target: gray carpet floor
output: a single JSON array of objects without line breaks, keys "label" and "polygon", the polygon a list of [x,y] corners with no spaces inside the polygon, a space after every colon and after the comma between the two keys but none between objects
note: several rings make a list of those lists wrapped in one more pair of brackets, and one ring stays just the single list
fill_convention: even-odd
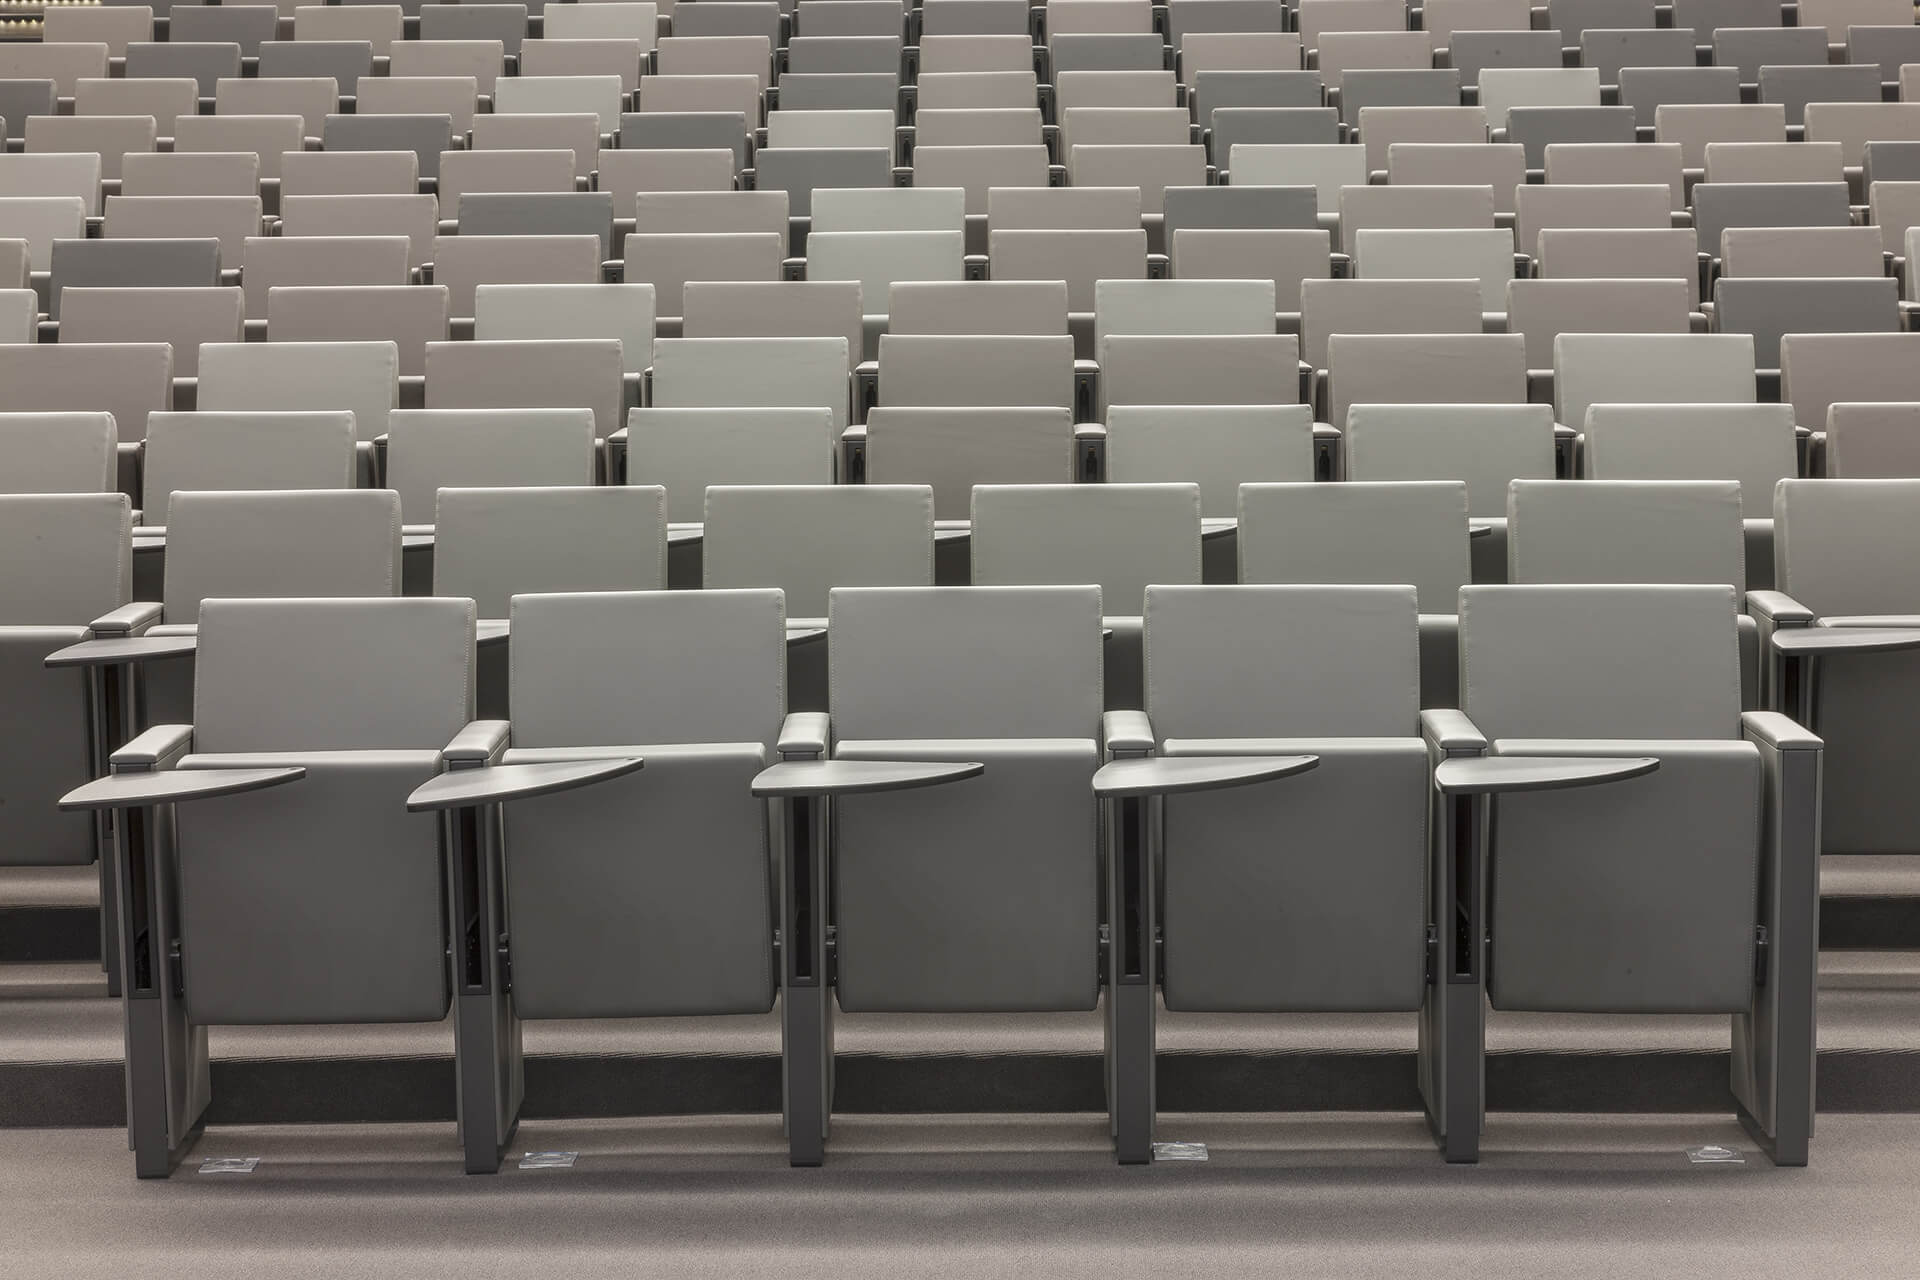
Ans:
[{"label": "gray carpet floor", "polygon": [[[1493,1117],[1482,1166],[1447,1168],[1433,1154],[1420,1119],[1410,1116],[1235,1117],[1163,1117],[1161,1137],[1209,1142],[1209,1162],[1121,1169],[1110,1164],[1099,1117],[901,1117],[840,1120],[826,1169],[786,1169],[776,1123],[761,1117],[524,1125],[516,1148],[578,1150],[577,1167],[468,1178],[459,1173],[451,1126],[221,1129],[211,1132],[169,1182],[137,1183],[119,1132],[0,1131],[0,1275],[28,1277],[311,1277],[321,1280],[642,1276],[831,1276],[839,1280],[932,1275],[1059,1277],[1173,1275],[1608,1280],[1646,1276],[1911,1277],[1920,1271],[1920,1116],[1823,1116],[1810,1170],[1774,1170],[1727,1117]],[[1748,1153],[1743,1165],[1691,1166],[1684,1148],[1716,1142]],[[200,1174],[199,1157],[259,1155],[249,1175]]]}]

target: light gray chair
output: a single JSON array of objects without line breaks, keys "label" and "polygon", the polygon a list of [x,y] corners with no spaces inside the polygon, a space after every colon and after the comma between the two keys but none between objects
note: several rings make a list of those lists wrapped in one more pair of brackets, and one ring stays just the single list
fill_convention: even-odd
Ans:
[{"label": "light gray chair", "polygon": [[1824,446],[1824,475],[1834,478],[1920,478],[1920,407],[1912,403],[1863,403],[1839,402],[1829,407]]},{"label": "light gray chair", "polygon": [[[407,811],[408,794],[445,768],[472,716],[473,603],[465,600],[315,599],[215,599],[199,613],[205,657],[195,683],[192,721],[158,726],[113,754],[111,775],[69,795],[73,804],[114,809],[119,841],[130,1145],[139,1177],[165,1177],[193,1145],[211,1100],[207,1027],[254,1024],[440,1022],[450,1006],[447,853],[439,822]],[[473,1104],[483,1092],[461,1081],[469,1140],[487,1129]]]},{"label": "light gray chair", "polygon": [[828,593],[835,586],[934,586],[934,513],[932,488],[924,485],[715,485],[706,490],[702,549],[702,584],[705,589],[780,588],[786,601],[788,636],[787,685],[790,711],[825,711],[831,639],[825,632]]},{"label": "light gray chair", "polygon": [[1104,674],[1108,710],[1137,709],[1144,704],[1141,615],[1133,612],[1149,584],[1199,584],[1201,577],[1201,521],[1198,485],[1174,482],[1145,484],[977,485],[972,492],[971,535],[972,582],[976,586],[1042,585],[1092,583],[1100,587],[1108,632]]},{"label": "light gray chair", "polygon": [[0,494],[112,493],[117,486],[117,431],[111,414],[106,412],[0,412]]},{"label": "light gray chair", "polygon": [[150,540],[166,519],[172,495],[177,492],[327,489],[350,489],[357,483],[354,416],[348,411],[170,411],[151,414],[141,459],[142,537]]},{"label": "light gray chair", "polygon": [[1438,919],[1461,922],[1455,941],[1440,948],[1447,1009],[1439,1024],[1444,1151],[1449,1161],[1476,1160],[1484,1114],[1484,1009],[1592,1013],[1731,1014],[1731,1090],[1737,1111],[1777,1165],[1805,1165],[1812,1126],[1821,740],[1783,715],[1741,711],[1733,587],[1713,585],[1471,586],[1461,593],[1461,716],[1450,718],[1446,746],[1492,758],[1442,761],[1436,768],[1443,838],[1435,866]]},{"label": "light gray chair", "polygon": [[1920,848],[1920,800],[1912,785],[1911,713],[1920,674],[1920,583],[1912,556],[1891,553],[1920,511],[1920,479],[1783,480],[1775,493],[1777,592],[1754,592],[1750,602],[1763,630],[1775,643],[1808,632],[1875,633],[1886,640],[1861,652],[1845,652],[1860,639],[1843,635],[1804,637],[1805,654],[1776,654],[1768,688],[1770,706],[1799,718],[1833,746],[1826,774],[1820,848],[1827,854],[1911,854]]},{"label": "light gray chair", "polygon": [[1460,589],[1470,581],[1468,497],[1464,481],[1404,481],[1368,483],[1349,481],[1341,483],[1243,484],[1239,499],[1240,583],[1247,584],[1413,584],[1419,605],[1421,707],[1457,706],[1458,650],[1457,600]]}]

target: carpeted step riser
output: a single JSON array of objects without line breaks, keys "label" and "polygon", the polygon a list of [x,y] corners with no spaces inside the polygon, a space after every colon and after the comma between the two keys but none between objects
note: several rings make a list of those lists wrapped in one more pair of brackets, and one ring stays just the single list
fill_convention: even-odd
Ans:
[{"label": "carpeted step riser", "polygon": [[[1105,1106],[1100,1059],[1090,1054],[842,1055],[837,1067],[836,1110],[848,1114],[1099,1112]],[[392,1123],[452,1121],[455,1076],[450,1058],[222,1060],[214,1065],[211,1123]],[[774,1113],[779,1105],[779,1060],[768,1055],[530,1057],[526,1064],[526,1119]],[[1418,1111],[1414,1055],[1404,1052],[1164,1053],[1160,1059],[1159,1104],[1167,1112]],[[1486,1069],[1490,1110],[1514,1112],[1681,1113],[1729,1109],[1727,1052],[1611,1053],[1517,1051],[1493,1054]],[[0,1063],[0,1127],[111,1127],[125,1123],[119,1063]],[[1823,1051],[1818,1066],[1818,1105],[1824,1112],[1920,1113],[1920,1052]]]}]

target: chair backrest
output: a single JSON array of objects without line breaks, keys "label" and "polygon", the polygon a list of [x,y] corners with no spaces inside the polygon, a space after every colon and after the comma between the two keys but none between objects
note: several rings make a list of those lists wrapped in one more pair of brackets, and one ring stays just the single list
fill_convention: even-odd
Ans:
[{"label": "chair backrest", "polygon": [[441,749],[472,717],[474,699],[473,658],[475,619],[473,602],[459,599],[309,598],[212,599],[201,609],[194,684],[194,738],[196,750],[215,753]]},{"label": "chair backrest", "polygon": [[476,80],[479,91],[490,96],[504,65],[505,43],[497,39],[415,39],[401,41],[389,51],[389,71],[392,76],[472,76]]},{"label": "chair backrest", "polygon": [[1721,254],[1724,277],[1883,277],[1885,273],[1883,236],[1879,228],[1872,226],[1784,228],[1730,227],[1723,232]]},{"label": "chair backrest", "polygon": [[1583,426],[1585,475],[1594,480],[1683,480],[1734,479],[1740,484],[1743,512],[1748,519],[1767,519],[1777,481],[1797,475],[1798,463],[1794,415],[1791,406],[1774,404],[1694,405],[1615,404],[1596,404],[1588,409]]},{"label": "chair backrest", "polygon": [[622,279],[629,284],[646,284],[654,289],[658,313],[663,316],[683,315],[688,284],[724,281],[773,284],[780,280],[784,255],[785,235],[768,232],[720,232],[716,233],[631,233],[624,238]]},{"label": "chair backrest", "polygon": [[1829,409],[1826,431],[1826,475],[1835,478],[1920,478],[1920,403],[1834,403]]},{"label": "chair backrest", "polygon": [[1100,587],[1103,608],[1114,614],[1131,614],[1142,605],[1146,586],[1157,583],[1199,583],[1201,568],[1201,511],[1198,484],[1173,482],[1137,484],[978,485],[973,489],[971,549],[973,582],[978,586],[1093,582]]},{"label": "chair backrest", "polygon": [[955,282],[895,282],[890,291],[888,332],[894,334],[943,334],[1056,335],[1068,333],[1068,295],[1065,281],[994,280]]},{"label": "chair backrest", "polygon": [[1560,32],[1550,30],[1473,30],[1456,27],[1448,43],[1450,62],[1461,71],[1463,86],[1477,86],[1480,73],[1489,67],[1519,67],[1556,68],[1564,66]]},{"label": "chair backrest", "polygon": [[1775,493],[1775,528],[1776,586],[1823,617],[1886,614],[1910,615],[1920,611],[1920,564],[1911,556],[1891,552],[1908,538],[1920,505],[1920,478],[1888,479],[1784,480]]},{"label": "chair backrest", "polygon": [[1657,183],[1667,185],[1674,210],[1686,208],[1686,197],[1681,147],[1672,143],[1607,142],[1551,142],[1545,148],[1544,165],[1548,184],[1593,185],[1648,185]]},{"label": "chair backrest", "polygon": [[366,597],[400,594],[400,509],[397,494],[382,490],[331,490],[184,491],[173,493],[167,509],[168,548],[164,573],[163,618],[168,624],[193,623],[207,599],[278,597]]},{"label": "chair backrest", "polygon": [[858,281],[688,281],[684,291],[682,336],[692,338],[754,337],[845,337],[850,358],[856,362],[864,357],[863,293]]},{"label": "chair backrest", "polygon": [[386,468],[387,486],[399,494],[403,521],[412,526],[433,520],[437,493],[442,488],[506,487],[520,484],[551,487],[592,485],[596,465],[595,424],[591,411],[583,408],[467,408],[453,409],[399,409],[390,418]]},{"label": "chair backrest", "polygon": [[1102,413],[1117,405],[1292,405],[1300,402],[1298,339],[1290,334],[1233,334],[1225,335],[1118,335],[1106,338],[1097,351],[1102,368],[1100,391]]},{"label": "chair backrest", "polygon": [[1606,144],[1633,145],[1636,139],[1636,115],[1631,106],[1514,106],[1510,112],[1504,140],[1522,145],[1530,168],[1544,168],[1546,148],[1551,145],[1584,144]]},{"label": "chair backrest", "polygon": [[169,412],[150,414],[142,472],[143,523],[157,525],[166,519],[172,493],[181,492],[325,489],[350,489],[357,482],[353,415],[344,411],[280,412]]},{"label": "chair backrest", "polygon": [[154,150],[157,134],[154,118],[141,116],[37,116],[25,121],[25,146],[28,153],[94,153],[100,157],[102,179],[111,180],[121,177],[124,157],[127,153],[150,153]]},{"label": "chair backrest", "polygon": [[1811,143],[1803,142],[1710,142],[1705,147],[1706,161],[1705,181],[1712,183],[1828,182],[1844,180],[1844,154],[1839,142]]},{"label": "chair backrest", "polygon": [[420,189],[420,157],[412,152],[301,152],[280,157],[280,201],[295,196],[414,196]]},{"label": "chair backrest", "polygon": [[777,233],[784,252],[787,240],[790,207],[786,192],[761,189],[753,192],[644,192],[636,194],[636,232],[640,234],[674,234]]},{"label": "chair backrest", "polygon": [[1741,102],[1741,73],[1737,68],[1723,64],[1711,67],[1622,67],[1618,75],[1619,102],[1634,109],[1637,128],[1655,128],[1659,108],[1664,105],[1697,104],[1735,105]]},{"label": "chair backrest", "polygon": [[706,492],[712,485],[826,485],[834,481],[836,444],[826,408],[657,408],[633,409],[628,416],[627,477],[630,484],[658,485],[666,490],[669,519],[677,523],[698,523],[703,517]]},{"label": "chair backrest", "polygon": [[26,244],[30,269],[36,272],[50,269],[56,242],[79,243],[86,233],[86,202],[78,196],[56,196],[52,197],[0,197],[0,235]]},{"label": "chair backrest", "polygon": [[[1741,675],[1735,616],[1736,588],[1730,585],[1478,585],[1461,590],[1461,708],[1490,739],[1726,739],[1735,736],[1741,704]],[[1538,661],[1546,652],[1555,655],[1552,663]]]},{"label": "chair backrest", "polygon": [[1311,186],[1317,191],[1320,213],[1331,214],[1339,212],[1342,189],[1367,183],[1367,156],[1363,148],[1335,145],[1265,144],[1242,143],[1232,147],[1228,161],[1235,185],[1286,186]]},{"label": "chair backrest", "polygon": [[[150,115],[155,118],[158,137],[172,137],[178,116],[196,114],[198,110],[199,86],[191,78],[131,79],[85,78],[76,83],[73,95],[74,115]],[[46,85],[45,111],[33,110],[31,115],[52,114],[54,101],[52,81],[10,81],[16,96],[25,86]],[[10,128],[11,136],[20,136],[19,130],[29,115],[23,112]],[[8,100],[8,94],[0,91],[0,104]],[[7,111],[10,120],[15,115]]]},{"label": "chair backrest", "polygon": [[1517,334],[1334,334],[1329,341],[1329,418],[1334,426],[1344,425],[1350,405],[1376,403],[1422,403],[1525,404],[1527,397],[1526,339]]},{"label": "chair backrest", "polygon": [[1671,229],[1672,200],[1670,187],[1663,184],[1613,185],[1526,185],[1516,191],[1516,239],[1519,251],[1535,257],[1540,255],[1539,238],[1545,229],[1565,227]]},{"label": "chair backrest", "polygon": [[1343,435],[1346,479],[1362,482],[1460,480],[1467,484],[1469,516],[1484,518],[1505,516],[1508,485],[1516,479],[1551,479],[1555,473],[1554,427],[1551,406],[1523,404],[1359,404],[1349,409]]},{"label": "chair backrest", "polygon": [[1554,342],[1561,333],[1661,333],[1684,334],[1690,332],[1690,303],[1687,282],[1681,279],[1548,279],[1532,278],[1509,281],[1504,306],[1509,331],[1525,335],[1529,369],[1552,368]]},{"label": "chair backrest", "polygon": [[[1207,184],[1207,160],[1204,146],[1180,144],[1074,145],[1068,156],[1069,179],[1077,185],[1112,187],[1130,181],[1140,188],[1143,214],[1161,214],[1164,210],[1164,192],[1170,187],[1193,187]],[[1134,74],[1130,73],[1076,73],[1081,74]]]},{"label": "chair backrest", "polygon": [[1482,309],[1489,312],[1502,310],[1515,273],[1514,236],[1510,229],[1434,229],[1368,228],[1357,231],[1354,241],[1356,275],[1360,278],[1413,279],[1474,279],[1479,283]]},{"label": "chair backrest", "polygon": [[35,154],[0,154],[0,197],[32,197],[77,196],[84,202],[88,216],[97,216],[101,210],[101,158],[95,153]]},{"label": "chair backrest", "polygon": [[1789,127],[1804,125],[1807,106],[1812,103],[1881,104],[1880,68],[1876,65],[1786,66],[1762,66],[1759,70],[1758,89],[1760,101],[1780,103],[1785,105]]},{"label": "chair backrest", "polygon": [[109,412],[0,412],[0,494],[110,493],[117,487],[116,428]]},{"label": "chair backrest", "polygon": [[597,115],[603,132],[612,133],[617,129],[625,96],[619,75],[543,76],[522,75],[502,78],[495,85],[495,107],[498,112],[531,114],[584,112]]},{"label": "chair backrest", "polygon": [[1517,106],[1600,106],[1600,75],[1597,67],[1549,68],[1525,67],[1487,67],[1479,76],[1480,103],[1486,109],[1490,127],[1498,129],[1507,127],[1510,110]]},{"label": "chair backrest", "polygon": [[418,267],[432,260],[437,233],[437,198],[430,194],[315,194],[307,195],[283,195],[281,202],[281,234],[286,237],[357,235],[404,235],[409,241],[409,265]]},{"label": "chair backrest", "polygon": [[1235,514],[1239,485],[1244,482],[1298,482],[1315,478],[1311,407],[1301,405],[1111,405],[1106,412],[1107,444],[1106,476],[1109,482],[1124,484],[1187,482],[1198,484],[1202,516],[1229,517]]},{"label": "chair backrest", "polygon": [[372,440],[386,432],[388,416],[398,405],[398,347],[394,342],[287,342],[263,343],[209,343],[202,346],[197,408],[208,410],[299,410],[344,409],[353,412],[361,440]]},{"label": "chair backrest", "polygon": [[1008,70],[939,72],[923,69],[917,82],[921,110],[1006,107],[1024,107],[1035,103],[1038,83],[1030,62],[1027,66]]},{"label": "chair backrest", "polygon": [[1218,169],[1227,170],[1234,147],[1242,145],[1331,145],[1339,142],[1340,124],[1337,112],[1331,108],[1305,107],[1222,106],[1207,109],[1211,137],[1208,141],[1210,157]]},{"label": "chair backrest", "polygon": [[1275,332],[1275,292],[1269,280],[1101,280],[1095,284],[1095,346],[1109,336],[1127,334],[1265,334]]},{"label": "chair backrest", "polygon": [[590,110],[523,114],[483,113],[475,117],[468,145],[473,150],[567,150],[573,152],[576,178],[590,177],[603,137],[600,118]]},{"label": "chair backrest", "polygon": [[1711,404],[1753,403],[1757,398],[1753,342],[1749,335],[1733,334],[1605,334],[1562,334],[1554,342],[1556,421],[1569,426],[1584,423],[1589,406],[1598,403],[1616,403],[1623,394],[1636,403]]},{"label": "chair backrest", "polygon": [[[176,119],[175,138],[177,148],[182,140],[190,140],[195,151],[248,150],[263,155],[272,137],[285,138],[285,125],[275,125],[270,131],[259,125],[236,126],[228,122],[233,118],[278,119],[296,116],[301,122],[302,137],[320,138],[327,115],[340,112],[340,98],[338,84],[330,76],[268,79],[221,79],[215,89],[216,116]],[[280,164],[278,153],[272,159],[276,172]],[[359,101],[368,101],[364,90]],[[369,86],[375,78],[366,77]]]},{"label": "chair backrest", "polygon": [[[1582,65],[1598,67],[1603,84],[1618,86],[1623,69],[1664,67],[1694,69],[1697,61],[1696,33],[1688,29],[1640,27],[1636,22],[1631,30],[1616,21],[1604,20],[1603,26],[1610,29],[1584,28],[1580,37]],[[1553,23],[1569,37],[1573,34],[1562,20]]]},{"label": "chair backrest", "polygon": [[266,313],[269,290],[277,286],[407,285],[409,241],[403,236],[316,236],[306,237],[260,236],[246,240],[241,260],[248,313],[258,318]]},{"label": "chair backrest", "polygon": [[409,151],[415,154],[422,178],[438,178],[441,156],[450,153],[452,136],[452,117],[443,113],[398,115],[329,115],[322,126],[323,148],[328,151]]},{"label": "chair backrest", "polygon": [[528,5],[523,3],[502,3],[490,0],[486,4],[424,3],[420,6],[420,38],[424,40],[447,41],[456,40],[499,40],[506,54],[518,55],[528,29]]},{"label": "chair backrest", "polygon": [[106,215],[102,237],[173,239],[208,236],[219,240],[223,261],[238,261],[246,238],[261,233],[262,201],[257,197],[225,196],[111,196],[105,201]]},{"label": "chair backrest", "polygon": [[1762,368],[1778,368],[1784,335],[1902,333],[1898,281],[1889,277],[1801,279],[1733,278],[1723,276],[1716,286],[1715,324],[1722,333],[1745,333],[1753,335],[1757,365]]},{"label": "chair backrest", "polygon": [[879,340],[879,397],[882,404],[897,406],[948,407],[991,406],[1072,406],[1074,393],[1073,340],[1067,336],[909,335],[886,333]]},{"label": "chair backrest", "polygon": [[6,388],[9,412],[68,411],[105,411],[113,416],[121,441],[131,443],[144,437],[148,413],[172,407],[172,351],[165,343],[64,345],[31,343],[27,344],[0,344],[0,385]]},{"label": "chair backrest", "polygon": [[584,39],[530,39],[521,47],[520,62],[521,75],[551,77],[616,75],[619,79],[624,93],[629,95],[637,89],[644,57],[644,44],[640,39],[607,37]]},{"label": "chair backrest", "polygon": [[789,618],[825,618],[829,591],[835,586],[931,586],[933,582],[934,500],[932,488],[922,485],[714,485],[707,489],[702,557],[704,588],[778,587],[784,592]]},{"label": "chair backrest", "polygon": [[[1225,738],[1408,737],[1416,732],[1419,705],[1419,642],[1415,595],[1410,585],[1206,586],[1154,584],[1146,592],[1146,708],[1158,738]],[[1274,653],[1287,654],[1284,663],[1271,660]]]},{"label": "chair backrest", "polygon": [[584,408],[592,411],[596,435],[604,436],[619,429],[625,396],[621,342],[615,338],[444,342],[428,343],[425,354],[425,405],[427,409],[550,408]]},{"label": "chair backrest", "polygon": [[243,336],[243,300],[240,288],[79,288],[65,287],[60,332],[63,341],[72,343],[165,341],[173,345],[175,374],[186,378],[197,375],[199,347],[205,342],[239,342]]},{"label": "chair backrest", "polygon": [[[1095,586],[1013,586],[960,588],[834,588],[830,594],[830,705],[836,736],[843,740],[916,739],[1096,738],[1103,703],[1101,593]],[[1010,647],[1024,656],[1016,665],[1003,660]]]},{"label": "chair backrest", "polygon": [[474,599],[480,618],[507,618],[512,596],[529,593],[663,589],[666,584],[667,520],[665,491],[656,486],[549,486],[520,485],[501,488],[441,487],[434,511],[434,594]]},{"label": "chair backrest", "polygon": [[[1486,112],[1477,106],[1382,106],[1363,107],[1358,122],[1370,172],[1387,168],[1389,146],[1397,142],[1479,144],[1487,142]],[[1452,100],[1458,102],[1457,84]]]},{"label": "chair backrest", "polygon": [[260,189],[260,158],[255,152],[177,152],[132,153],[122,158],[120,194],[126,196],[185,196],[192,195],[255,196]]},{"label": "chair backrest", "polygon": [[601,241],[592,234],[557,235],[511,234],[483,236],[441,235],[433,243],[434,282],[447,286],[454,316],[472,316],[475,288],[482,283],[598,283],[602,277]]},{"label": "chair backrest", "polygon": [[515,148],[448,152],[441,160],[437,190],[444,212],[458,215],[464,197],[471,193],[572,193],[575,187],[572,155],[560,148],[530,149]]},{"label": "chair backrest", "polygon": [[1515,583],[1725,583],[1743,591],[1747,580],[1740,486],[1735,480],[1543,480],[1515,480],[1508,499],[1508,581]]},{"label": "chair backrest", "polygon": [[[926,146],[1038,146],[1042,138],[1042,118],[1038,107],[1022,108],[970,108],[917,113],[915,119],[915,149]],[[783,79],[783,96],[789,85]]]},{"label": "chair backrest", "polygon": [[765,148],[756,153],[756,186],[758,190],[786,192],[793,217],[809,216],[811,209],[811,194],[817,188],[878,188],[892,185],[892,153],[881,148]]},{"label": "chair backrest", "polygon": [[943,521],[969,518],[972,488],[977,484],[1070,483],[1077,478],[1072,411],[1063,407],[932,407],[879,405],[868,411],[867,482],[925,484],[933,488],[936,516]]},{"label": "chair backrest", "polygon": [[965,271],[964,231],[958,229],[927,231],[811,231],[807,241],[807,270],[810,280],[855,280],[861,285],[863,304],[883,308],[894,281],[938,280],[960,281]]},{"label": "chair backrest", "polygon": [[1318,370],[1327,368],[1329,340],[1334,334],[1478,334],[1482,332],[1482,304],[1479,282],[1472,280],[1330,280],[1304,280],[1302,287],[1302,358]]},{"label": "chair backrest", "polygon": [[628,374],[642,373],[651,363],[655,321],[655,293],[651,284],[481,284],[475,288],[475,340],[615,339],[621,342],[623,367]]},{"label": "chair backrest", "polygon": [[275,285],[267,290],[265,317],[272,342],[392,341],[397,349],[400,376],[414,379],[424,374],[426,344],[447,340],[449,329],[449,291],[444,285]]},{"label": "chair backrest", "polygon": [[805,337],[797,338],[689,338],[656,340],[651,404],[658,407],[745,407],[754,406],[824,408],[830,412],[829,427],[835,439],[847,424],[849,409],[848,349],[844,340],[836,337]]},{"label": "chair backrest", "polygon": [[589,234],[597,239],[602,258],[610,251],[615,204],[611,192],[468,192],[458,200],[458,225],[462,235],[526,235],[559,236]]},{"label": "chair backrest", "polygon": [[1546,228],[1540,233],[1537,263],[1540,279],[1668,278],[1685,280],[1689,307],[1699,305],[1699,274],[1695,234],[1690,228],[1646,229],[1602,229]]},{"label": "chair backrest", "polygon": [[[128,497],[116,492],[0,493],[0,542],[11,548],[32,548],[32,554],[11,554],[0,560],[0,626],[83,626],[128,602],[131,592],[131,512]],[[0,439],[12,445],[15,432],[7,420],[16,415],[0,415]]]},{"label": "chair backrest", "polygon": [[1825,423],[1829,406],[1839,402],[1920,400],[1920,368],[1913,363],[1916,349],[1915,335],[1894,333],[1794,333],[1781,338],[1782,400],[1792,405],[1797,423],[1815,431]]},{"label": "chair backrest", "polygon": [[1685,164],[1690,168],[1704,168],[1706,144],[1718,141],[1747,141],[1768,142],[1787,141],[1785,109],[1781,104],[1744,103],[1740,104],[1668,104],[1657,107],[1655,113],[1655,139],[1661,142],[1676,142],[1681,145]]},{"label": "chair backrest", "polygon": [[1170,237],[1171,272],[1178,279],[1273,280],[1277,311],[1298,315],[1301,305],[1302,284],[1307,279],[1331,279],[1331,235],[1328,230],[1260,229],[1192,227],[1175,230]]},{"label": "chair backrest", "polygon": [[991,229],[988,234],[990,271],[995,280],[1065,281],[1071,310],[1088,313],[1095,309],[1097,285],[1102,281],[1146,279],[1148,244],[1145,230],[1137,226],[1129,230],[1089,230]]},{"label": "chair backrest", "polygon": [[811,217],[811,237],[826,232],[935,232],[964,230],[964,192],[957,188],[917,186],[910,188],[881,188],[825,189],[816,192]]},{"label": "chair backrest", "polygon": [[1461,481],[1412,481],[1373,483],[1245,484],[1240,491],[1238,541],[1241,583],[1410,584],[1415,587],[1421,613],[1454,613],[1459,589],[1470,579],[1467,488]]},{"label": "chair backrest", "polygon": [[1693,188],[1694,221],[1701,251],[1717,257],[1723,231],[1729,227],[1844,227],[1852,224],[1849,188],[1845,182],[1822,183],[1700,183]]}]

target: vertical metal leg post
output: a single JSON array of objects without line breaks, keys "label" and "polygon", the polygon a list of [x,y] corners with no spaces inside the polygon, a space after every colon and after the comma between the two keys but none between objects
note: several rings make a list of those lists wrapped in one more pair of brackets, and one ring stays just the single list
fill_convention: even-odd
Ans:
[{"label": "vertical metal leg post", "polygon": [[1437,933],[1430,987],[1420,1023],[1429,1122],[1448,1163],[1477,1163],[1485,1110],[1484,1077],[1484,1003],[1486,990],[1482,874],[1490,800],[1479,795],[1440,795],[1434,877]]},{"label": "vertical metal leg post", "polygon": [[831,1113],[833,1074],[832,1003],[827,942],[828,875],[826,853],[831,821],[831,799],[824,795],[795,795],[781,801],[783,836],[781,983],[784,1080],[783,1105],[791,1166],[821,1166]]},{"label": "vertical metal leg post", "polygon": [[521,1025],[511,1006],[504,912],[503,860],[500,851],[500,805],[488,804],[450,810],[442,816],[453,908],[457,1102],[466,1173],[495,1173],[516,1130],[523,1093]]},{"label": "vertical metal leg post", "polygon": [[1144,1164],[1152,1161],[1156,1108],[1155,1084],[1157,919],[1153,867],[1165,802],[1158,797],[1131,796],[1104,799],[1111,916],[1108,932],[1107,1005],[1112,1117],[1116,1156],[1120,1164]]}]

